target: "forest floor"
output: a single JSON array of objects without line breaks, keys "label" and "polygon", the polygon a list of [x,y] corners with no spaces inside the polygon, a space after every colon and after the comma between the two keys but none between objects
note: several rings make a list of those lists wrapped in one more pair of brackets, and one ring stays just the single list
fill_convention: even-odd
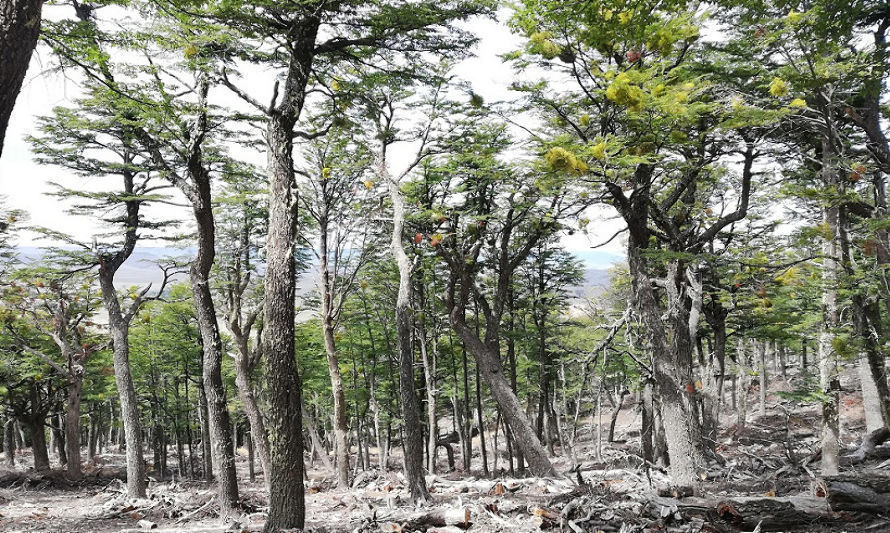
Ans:
[{"label": "forest floor", "polygon": [[[383,474],[374,469],[358,475],[351,489],[334,488],[331,475],[316,465],[309,469],[307,488],[307,530],[318,532],[365,532],[396,533],[414,531],[445,533],[501,531],[524,532],[548,530],[572,533],[658,531],[721,532],[740,531],[871,532],[890,531],[890,510],[868,514],[830,511],[819,485],[819,460],[812,460],[817,449],[818,413],[815,406],[798,406],[776,394],[793,388],[790,382],[776,378],[769,387],[766,416],[758,416],[757,389],[751,390],[749,422],[742,431],[729,422],[736,417],[727,406],[717,448],[726,464],[714,464],[697,498],[657,490],[668,486],[668,477],[656,467],[647,467],[639,458],[639,418],[635,406],[628,400],[618,418],[615,443],[604,443],[601,460],[596,461],[596,433],[588,420],[575,445],[576,466],[558,449],[554,463],[563,476],[555,479],[511,478],[502,471],[507,463],[502,456],[498,461],[499,475],[484,478],[477,446],[471,472],[445,472],[444,453],[440,454],[442,473],[426,477],[433,500],[422,506],[409,505],[403,475],[395,468]],[[247,482],[245,453],[238,458],[243,513],[237,520],[222,525],[213,510],[214,485],[198,481],[151,482],[148,500],[127,501],[121,477],[123,457],[116,454],[101,455],[80,484],[69,483],[61,471],[39,474],[32,471],[0,469],[0,532],[87,532],[142,531],[176,532],[261,531],[266,503],[261,480]],[[862,404],[857,389],[857,373],[851,367],[842,374],[842,444],[853,450],[864,432]],[[890,474],[890,462],[877,460],[845,468],[844,472],[873,472]],[[30,456],[18,456],[19,465],[29,465]]]}]

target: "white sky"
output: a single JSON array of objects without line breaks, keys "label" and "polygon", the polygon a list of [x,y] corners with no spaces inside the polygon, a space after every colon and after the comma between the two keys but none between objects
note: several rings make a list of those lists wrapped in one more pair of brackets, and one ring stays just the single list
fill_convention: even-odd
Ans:
[{"label": "white sky", "polygon": [[[48,50],[42,46],[38,46],[22,91],[17,101],[6,137],[0,164],[0,194],[6,197],[7,207],[28,211],[30,224],[65,232],[86,243],[93,235],[101,231],[94,217],[75,216],[66,212],[67,203],[46,194],[53,190],[49,183],[53,181],[90,188],[90,179],[79,178],[64,169],[40,165],[35,162],[25,137],[35,132],[36,117],[49,114],[54,106],[70,104],[78,92],[77,83],[56,73],[43,72],[51,61]],[[513,97],[508,88],[514,77],[512,68],[500,60],[499,55],[517,48],[522,42],[501,22],[482,19],[469,22],[469,28],[481,38],[474,57],[466,60],[456,67],[456,74],[472,84],[473,90],[488,102],[509,100]],[[625,255],[622,240],[616,239],[596,252],[590,250],[591,244],[604,241],[622,226],[601,208],[596,216],[591,216],[589,236],[578,232],[563,239],[564,246],[580,255],[592,268],[605,268],[618,256]],[[243,89],[258,94],[261,102],[268,86],[263,76],[251,77],[254,87],[246,79],[239,82]],[[189,214],[172,207],[158,207],[154,213],[190,219]],[[26,234],[19,237],[18,244],[26,246],[43,244],[33,235]],[[53,10],[70,9],[70,6],[48,6],[44,7],[48,17],[53,15]],[[216,93],[228,90],[216,87]],[[100,10],[100,18],[108,15]],[[96,178],[97,186],[104,178]],[[145,241],[140,245],[152,245]]]}]

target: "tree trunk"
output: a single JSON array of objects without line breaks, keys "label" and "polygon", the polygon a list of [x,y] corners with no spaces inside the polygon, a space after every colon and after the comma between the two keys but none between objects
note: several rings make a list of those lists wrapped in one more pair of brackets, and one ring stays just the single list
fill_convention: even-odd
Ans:
[{"label": "tree trunk", "polygon": [[81,465],[82,465],[80,445],[80,439],[81,427],[80,423],[81,405],[81,395],[83,383],[83,371],[81,367],[81,371],[79,375],[72,375],[69,379],[65,430],[66,428],[67,466],[67,471],[69,476],[74,479],[79,479],[82,475]]},{"label": "tree trunk", "polygon": [[[823,208],[823,221],[827,234],[823,240],[822,251],[823,256],[822,273],[822,306],[823,316],[819,338],[819,364],[820,388],[823,395],[822,406],[822,475],[833,475],[838,473],[839,437],[839,391],[837,357],[834,347],[835,331],[840,324],[837,297],[837,290],[839,263],[838,236],[839,222],[839,207],[832,205]],[[838,180],[831,138],[824,138],[822,144],[822,178],[825,187],[836,187]]]},{"label": "tree trunk", "polygon": [[330,472],[334,472],[334,468],[329,458],[323,441],[319,435],[317,428],[308,412],[306,411],[305,406],[301,406],[301,412],[303,423],[310,437],[315,454],[322,462],[324,468]]},{"label": "tree trunk", "polygon": [[[402,245],[404,218],[404,201],[397,182],[391,178],[387,178],[390,197],[393,204],[393,229],[391,241],[391,250],[395,258],[399,272],[399,285],[395,309],[396,333],[399,361],[400,395],[405,432],[403,443],[405,467],[405,471],[412,499],[416,501],[425,501],[429,499],[429,494],[423,474],[423,450],[424,446],[421,419],[421,405],[415,390],[413,365],[414,357],[411,341],[412,337],[411,300],[411,279],[412,267]],[[385,159],[381,163],[381,173],[387,174]]]},{"label": "tree trunk", "polygon": [[426,393],[426,408],[428,432],[426,445],[428,462],[427,469],[430,474],[435,474],[436,452],[436,445],[438,434],[438,428],[436,416],[436,368],[435,337],[432,341],[433,345],[433,354],[428,353],[426,342],[425,318],[419,318],[419,338],[421,357],[424,373]]},{"label": "tree trunk", "polygon": [[23,83],[33,51],[36,46],[40,32],[43,0],[1,0],[0,5],[0,55],[3,59],[0,63],[0,155],[2,155],[5,136],[14,105]]},{"label": "tree trunk", "polygon": [[239,351],[236,357],[236,383],[243,408],[250,427],[250,434],[248,439],[252,444],[251,448],[259,457],[264,476],[264,481],[267,492],[270,488],[269,481],[270,461],[267,440],[267,435],[264,421],[256,401],[256,397],[250,381],[250,371],[248,367],[248,347],[245,338],[239,345]]},{"label": "tree trunk", "polygon": [[145,466],[142,454],[142,431],[136,395],[129,364],[129,324],[123,317],[113,281],[115,269],[108,270],[103,263],[98,271],[104,301],[109,317],[109,328],[113,344],[113,358],[115,378],[119,396],[120,412],[126,444],[127,472],[127,493],[129,498],[144,498],[146,494],[146,479]]},{"label": "tree trunk", "polygon": [[[189,273],[197,322],[202,341],[202,377],[204,392],[206,396],[210,440],[218,481],[218,500],[221,520],[225,521],[231,516],[238,505],[238,489],[235,468],[231,421],[227,406],[226,393],[221,374],[222,356],[222,343],[209,281],[209,275],[215,258],[215,222],[212,209],[212,197],[209,173],[203,165],[200,143],[194,142],[187,163],[193,188],[188,196],[191,202],[197,227],[197,253],[191,264]],[[202,135],[205,128],[200,126],[201,122],[206,122],[206,116],[199,115],[195,135]],[[198,90],[203,92],[202,101],[206,100],[207,84],[205,80],[199,83]]]},{"label": "tree trunk", "polygon": [[349,488],[349,456],[348,431],[345,393],[335,341],[334,328],[333,290],[329,263],[328,230],[326,214],[324,214],[319,222],[320,240],[319,254],[321,263],[320,268],[321,273],[320,286],[322,297],[321,322],[333,398],[333,412],[335,465],[339,488]]},{"label": "tree trunk", "polygon": [[215,466],[212,451],[210,445],[210,433],[208,415],[207,402],[203,384],[201,383],[199,389],[199,406],[198,413],[201,432],[201,446],[203,474],[204,479],[209,482],[213,480]]},{"label": "tree trunk", "polygon": [[766,362],[767,358],[767,352],[769,349],[769,341],[762,341],[759,346],[758,353],[759,395],[759,413],[760,417],[766,417],[766,395],[768,383],[767,374],[767,366]]},{"label": "tree trunk", "polygon": [[[653,289],[642,247],[648,243],[638,243],[633,231],[628,248],[628,256],[635,302],[639,310],[651,348],[654,354],[653,371],[655,396],[660,408],[670,465],[669,472],[675,484],[683,486],[695,486],[699,479],[699,473],[706,470],[702,445],[701,430],[692,405],[695,388],[691,375],[691,361],[687,360],[690,353],[688,320],[680,316],[673,321],[674,349],[668,339],[663,314]],[[670,268],[666,284],[670,286],[676,283],[675,279],[682,270],[675,264],[672,277]],[[671,302],[669,306],[681,307],[680,302]]]},{"label": "tree trunk", "polygon": [[264,531],[270,533],[288,529],[303,529],[305,520],[305,508],[301,400],[301,385],[295,358],[294,328],[296,274],[294,252],[296,239],[297,201],[295,190],[293,151],[294,129],[305,98],[304,92],[313,59],[315,39],[319,23],[318,17],[296,22],[292,28],[291,52],[285,97],[267,122],[267,138],[269,188],[268,203],[269,210],[266,249],[264,355],[266,359],[269,393],[269,408],[267,428],[269,443],[270,471],[266,473],[270,480],[269,512]]},{"label": "tree trunk", "polygon": [[653,399],[653,386],[650,379],[646,379],[643,386],[640,399],[641,421],[641,452],[644,459],[654,465],[656,461],[654,443],[655,425],[655,421]]},{"label": "tree trunk", "polygon": [[15,433],[15,421],[12,417],[6,420],[4,427],[4,439],[5,437],[4,449],[7,465],[12,469],[15,465],[16,436]]},{"label": "tree trunk", "polygon": [[45,419],[41,416],[33,416],[27,420],[27,425],[30,435],[34,469],[38,471],[50,470],[50,463],[45,431]]},{"label": "tree trunk", "polygon": [[483,472],[486,477],[490,476],[490,472],[486,447],[485,434],[485,428],[482,404],[480,370],[478,363],[476,366],[476,404],[479,429],[480,443],[480,450],[483,468]]},{"label": "tree trunk", "polygon": [[542,477],[554,475],[555,471],[545,449],[536,435],[530,422],[504,374],[499,354],[489,349],[461,319],[451,312],[452,325],[467,348],[473,355],[482,374],[489,386],[491,392],[512,432],[514,445],[520,450],[533,475]]}]

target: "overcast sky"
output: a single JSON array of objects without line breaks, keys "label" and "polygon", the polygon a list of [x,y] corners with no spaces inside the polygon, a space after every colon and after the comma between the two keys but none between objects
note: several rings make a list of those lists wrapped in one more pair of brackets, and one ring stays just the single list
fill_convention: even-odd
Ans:
[{"label": "overcast sky", "polygon": [[[54,106],[69,105],[78,94],[77,83],[57,73],[44,72],[51,62],[47,49],[39,45],[11,119],[0,164],[0,193],[6,197],[8,207],[28,211],[30,224],[65,232],[88,243],[93,235],[101,231],[94,217],[74,216],[66,211],[69,204],[46,194],[53,190],[50,181],[89,188],[91,184],[97,186],[104,178],[79,178],[61,168],[36,164],[25,137],[35,132],[36,117],[50,113]],[[471,22],[469,26],[482,39],[475,50],[476,56],[456,66],[456,74],[471,83],[474,91],[484,97],[487,102],[510,100],[512,96],[508,88],[514,77],[512,68],[500,60],[499,55],[517,48],[521,43],[502,22],[481,19]],[[620,238],[597,250],[592,250],[591,245],[605,240],[621,227],[605,209],[591,216],[589,236],[578,232],[563,239],[564,246],[574,252],[592,268],[604,268],[625,254]],[[188,212],[179,213],[172,207],[155,208],[155,213],[189,219]],[[24,234],[17,240],[22,247],[42,244],[34,235]],[[70,9],[70,6],[49,6],[45,7],[48,16],[58,16],[59,9]],[[251,90],[250,84],[242,80],[243,89]],[[99,17],[108,16],[100,10]],[[140,245],[159,245],[146,242]]]}]

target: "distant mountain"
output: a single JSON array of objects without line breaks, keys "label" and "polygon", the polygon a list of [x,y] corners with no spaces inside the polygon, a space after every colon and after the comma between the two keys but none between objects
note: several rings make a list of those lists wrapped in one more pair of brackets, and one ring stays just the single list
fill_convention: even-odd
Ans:
[{"label": "distant mountain", "polygon": [[[163,247],[137,247],[131,256],[120,268],[115,278],[115,286],[119,288],[134,286],[144,286],[150,283],[156,286],[163,280],[163,274],[157,263],[166,259],[176,259],[182,261],[187,261],[195,251],[190,249]],[[44,255],[44,250],[36,247],[18,247],[19,256],[25,263],[32,263],[40,261]],[[181,274],[173,278],[177,280],[185,279],[186,274]]]},{"label": "distant mountain", "polygon": [[[183,262],[188,261],[194,254],[193,248],[152,247],[137,247],[130,258],[126,261],[116,275],[115,285],[120,288],[145,285],[151,283],[156,286],[162,281],[162,273],[158,265],[158,261],[176,259]],[[584,283],[573,291],[576,298],[599,295],[610,286],[609,268],[612,263],[622,261],[623,257],[605,252],[592,251],[573,252],[585,264]],[[298,282],[298,292],[304,294],[315,289],[318,275],[314,269],[310,269]],[[18,252],[25,262],[38,262],[45,254],[40,247],[19,247]],[[175,280],[186,280],[187,274],[181,274]]]}]

